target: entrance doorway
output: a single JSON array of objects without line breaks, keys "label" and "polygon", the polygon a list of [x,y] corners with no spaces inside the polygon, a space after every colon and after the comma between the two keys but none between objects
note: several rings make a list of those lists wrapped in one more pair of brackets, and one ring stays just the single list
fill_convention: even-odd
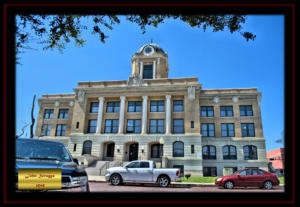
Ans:
[{"label": "entrance doorway", "polygon": [[129,161],[138,160],[138,143],[134,143],[130,145],[129,148]]}]

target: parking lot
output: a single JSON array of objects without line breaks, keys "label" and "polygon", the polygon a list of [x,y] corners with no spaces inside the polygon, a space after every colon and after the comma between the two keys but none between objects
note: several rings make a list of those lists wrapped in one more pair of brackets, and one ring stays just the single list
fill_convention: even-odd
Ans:
[{"label": "parking lot", "polygon": [[89,182],[90,190],[92,192],[259,192],[263,193],[274,192],[280,192],[278,193],[284,192],[284,187],[282,186],[277,186],[270,190],[261,189],[257,188],[237,188],[229,190],[230,189],[225,189],[220,187],[212,186],[190,186],[180,185],[172,186],[164,188],[149,184],[129,184],[118,186],[112,186],[111,184],[99,182]]}]

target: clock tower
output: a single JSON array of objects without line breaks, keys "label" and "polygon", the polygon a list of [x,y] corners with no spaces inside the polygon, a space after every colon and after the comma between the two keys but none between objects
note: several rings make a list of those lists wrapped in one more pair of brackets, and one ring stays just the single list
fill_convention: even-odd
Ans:
[{"label": "clock tower", "polygon": [[168,64],[168,56],[166,52],[156,44],[150,43],[142,46],[137,53],[134,54],[132,58],[132,70],[131,77],[129,78],[148,79],[153,79],[168,78],[169,67]]}]

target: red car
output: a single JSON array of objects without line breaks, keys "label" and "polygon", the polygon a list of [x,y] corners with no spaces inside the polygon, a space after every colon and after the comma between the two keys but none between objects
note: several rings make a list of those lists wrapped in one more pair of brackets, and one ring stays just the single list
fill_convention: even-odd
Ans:
[{"label": "red car", "polygon": [[273,174],[261,169],[253,168],[246,168],[238,171],[233,174],[228,176],[224,176],[220,177],[215,180],[215,184],[218,186],[223,186],[224,188],[231,189],[235,187],[258,187],[268,189],[272,189],[273,187],[274,186],[279,185],[280,181],[278,179],[277,175]]}]

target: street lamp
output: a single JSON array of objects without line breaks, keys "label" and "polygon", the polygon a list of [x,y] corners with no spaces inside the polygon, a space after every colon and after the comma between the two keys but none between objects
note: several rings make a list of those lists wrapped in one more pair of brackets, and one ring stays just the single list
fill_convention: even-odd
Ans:
[{"label": "street lamp", "polygon": [[[162,136],[159,141],[159,142],[162,146],[164,144],[164,140]],[[161,157],[161,169],[162,167],[162,155]],[[161,152],[160,151],[160,153],[161,153]]]}]

